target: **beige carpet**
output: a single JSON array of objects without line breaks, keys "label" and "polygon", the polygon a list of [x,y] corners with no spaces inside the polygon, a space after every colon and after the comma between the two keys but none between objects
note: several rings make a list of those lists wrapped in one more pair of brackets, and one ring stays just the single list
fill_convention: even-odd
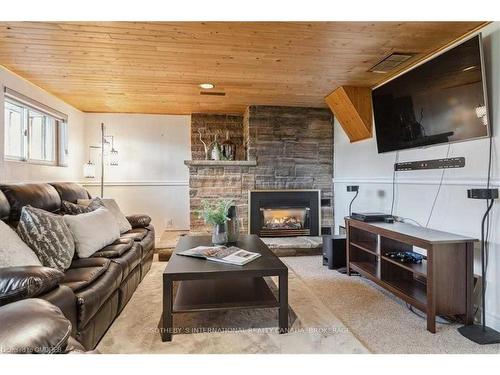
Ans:
[{"label": "beige carpet", "polygon": [[[174,335],[172,343],[161,343],[157,328],[161,310],[161,276],[166,263],[156,262],[128,304],[97,347],[103,353],[368,353],[500,353],[500,345],[488,346],[477,345],[464,338],[456,331],[457,325],[438,325],[438,333],[432,334],[427,331],[425,321],[411,313],[401,301],[364,278],[345,276],[320,265],[321,256],[280,258],[289,266],[289,299],[293,332],[285,335],[280,335],[275,332],[277,321],[277,311],[269,309],[233,311],[228,313],[194,314],[175,315],[174,326],[183,328],[190,333]],[[216,330],[211,332],[192,333],[192,328],[201,328]],[[230,333],[222,333],[219,328],[230,327],[237,330]]]},{"label": "beige carpet", "polygon": [[[161,287],[162,273],[167,263],[162,262],[154,262],[151,270],[140,285],[125,308],[101,341],[97,349],[102,353],[261,353],[367,353],[367,350],[308,288],[306,284],[292,272],[289,273],[289,302],[291,309],[291,333],[281,335],[276,332],[277,324],[277,309],[244,310],[205,314],[180,314],[174,316],[174,327],[186,331],[182,334],[174,334],[172,342],[162,343],[157,328],[161,313]],[[226,333],[220,329],[230,328]]]},{"label": "beige carpet", "polygon": [[446,325],[438,323],[436,335],[426,331],[426,321],[416,316],[408,310],[403,302],[366,279],[353,276],[349,277],[319,266],[321,261],[320,257],[314,257],[298,257],[282,258],[289,267],[320,299],[349,329],[369,350],[376,353],[500,353],[500,345],[481,346],[466,339],[457,332],[458,324]]}]

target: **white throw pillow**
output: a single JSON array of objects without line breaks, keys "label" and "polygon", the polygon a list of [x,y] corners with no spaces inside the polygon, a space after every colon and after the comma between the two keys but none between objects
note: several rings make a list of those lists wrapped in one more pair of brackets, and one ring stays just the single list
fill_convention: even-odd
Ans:
[{"label": "white throw pillow", "polygon": [[79,204],[88,206],[92,203],[98,203],[102,202],[102,205],[109,210],[114,217],[117,222],[120,229],[120,235],[132,229],[131,225],[124,214],[121,211],[119,207],[114,199],[104,198],[106,199],[98,198],[92,199],[78,199],[77,203]]},{"label": "white throw pillow", "polygon": [[114,217],[108,209],[101,207],[94,211],[77,215],[64,215],[64,221],[72,233],[75,241],[77,255],[81,258],[87,258],[104,247],[112,243],[120,237],[120,231],[117,223]]},{"label": "white throw pillow", "polygon": [[42,266],[42,264],[32,249],[22,241],[15,231],[6,224],[0,220],[0,236],[1,240],[0,249],[0,267],[30,266]]}]

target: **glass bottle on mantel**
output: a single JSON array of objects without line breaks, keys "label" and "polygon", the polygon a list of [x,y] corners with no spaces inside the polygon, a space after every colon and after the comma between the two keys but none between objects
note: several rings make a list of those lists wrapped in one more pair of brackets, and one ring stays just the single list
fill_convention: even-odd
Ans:
[{"label": "glass bottle on mantel", "polygon": [[226,131],[226,137],[225,141],[221,145],[223,157],[227,160],[235,160],[236,156],[236,145],[230,140],[229,135],[229,131]]},{"label": "glass bottle on mantel", "polygon": [[214,160],[221,160],[222,153],[221,146],[218,142],[218,140],[217,142],[218,134],[217,132],[214,136],[214,141],[212,145],[211,154],[211,159]]}]

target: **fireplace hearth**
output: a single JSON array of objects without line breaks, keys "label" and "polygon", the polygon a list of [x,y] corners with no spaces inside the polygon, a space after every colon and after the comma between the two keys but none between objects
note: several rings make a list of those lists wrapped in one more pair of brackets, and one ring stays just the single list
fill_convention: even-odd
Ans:
[{"label": "fireplace hearth", "polygon": [[257,190],[249,192],[249,233],[258,235],[262,237],[281,237],[304,236],[318,236],[320,231],[320,190]]}]

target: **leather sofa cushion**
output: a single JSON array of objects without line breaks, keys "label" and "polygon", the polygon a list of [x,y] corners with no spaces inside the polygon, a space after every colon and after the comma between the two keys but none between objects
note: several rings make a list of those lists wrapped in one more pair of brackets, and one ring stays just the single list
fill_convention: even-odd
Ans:
[{"label": "leather sofa cushion", "polygon": [[61,182],[57,183],[50,183],[56,190],[60,197],[62,201],[67,201],[73,203],[77,203],[78,199],[89,199],[90,195],[84,187],[75,183],[67,182]]},{"label": "leather sofa cushion", "polygon": [[155,248],[155,235],[154,231],[148,231],[147,235],[144,237],[140,243],[142,247],[142,258],[144,259],[147,254]]},{"label": "leather sofa cushion", "polygon": [[8,201],[2,191],[0,191],[0,220],[7,220],[9,216],[10,210],[10,206]]},{"label": "leather sofa cushion", "polygon": [[147,235],[148,231],[146,228],[135,228],[126,232],[121,235],[121,238],[131,238],[135,241],[140,241]]},{"label": "leather sofa cushion", "polygon": [[28,184],[15,184],[1,185],[0,189],[4,194],[10,205],[10,211],[9,220],[12,222],[19,221],[22,207],[29,205],[33,207],[42,209],[51,212],[56,213],[60,210],[61,204],[61,199],[55,188],[49,184],[39,183],[32,183]]},{"label": "leather sofa cushion", "polygon": [[153,261],[154,254],[154,250],[153,249],[143,257],[141,264],[141,280],[142,280],[150,269]]},{"label": "leather sofa cushion", "polygon": [[64,277],[64,273],[52,268],[40,266],[24,266],[20,267],[8,267],[0,269],[0,306],[19,300],[38,296],[55,288],[61,282]]},{"label": "leather sofa cushion", "polygon": [[85,326],[79,328],[75,338],[88,350],[94,349],[113,321],[118,314],[119,292],[117,289],[106,301]]},{"label": "leather sofa cushion", "polygon": [[125,237],[126,238],[120,238],[118,239],[110,245],[107,246],[98,251],[91,256],[92,257],[115,258],[119,257],[126,252],[131,249],[134,243],[134,239]]},{"label": "leather sofa cushion", "polygon": [[113,258],[112,261],[120,266],[122,271],[122,280],[128,277],[129,274],[138,266],[141,261],[141,248],[140,244],[133,241],[131,241],[133,245],[130,249],[119,257]]},{"label": "leather sofa cushion", "polygon": [[70,267],[66,272],[61,284],[68,286],[75,292],[87,287],[91,284],[103,274],[104,274],[109,267],[111,261],[109,259],[101,258],[85,258],[81,259],[74,259]]},{"label": "leather sofa cushion", "polygon": [[71,331],[71,323],[65,318],[60,309],[48,302],[41,299],[27,299],[9,304],[0,308],[0,347],[3,353],[14,353],[25,354],[42,353],[46,354],[59,353],[63,353],[66,347]]},{"label": "leather sofa cushion", "polygon": [[[118,288],[122,279],[122,271],[119,265],[106,259],[109,263],[108,269],[99,277],[86,287],[75,292],[77,299],[77,309],[78,321],[77,325],[79,330],[83,327],[85,327],[108,299]],[[97,259],[104,259],[102,258],[94,258]]]},{"label": "leather sofa cushion", "polygon": [[47,301],[58,307],[67,319],[71,322],[72,326],[72,335],[76,335],[77,321],[77,300],[75,295],[72,290],[68,287],[64,285],[60,285],[49,292],[39,295],[41,296],[36,297]]},{"label": "leather sofa cushion", "polygon": [[137,288],[141,280],[141,268],[140,266],[133,269],[131,273],[123,280],[119,288],[119,306],[118,310],[121,312],[128,302]]}]

